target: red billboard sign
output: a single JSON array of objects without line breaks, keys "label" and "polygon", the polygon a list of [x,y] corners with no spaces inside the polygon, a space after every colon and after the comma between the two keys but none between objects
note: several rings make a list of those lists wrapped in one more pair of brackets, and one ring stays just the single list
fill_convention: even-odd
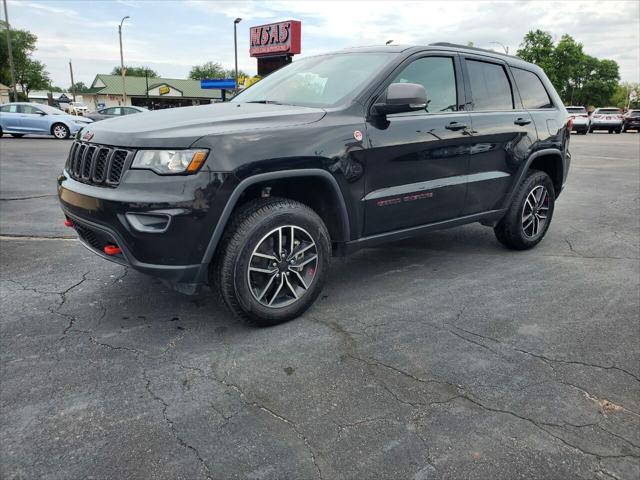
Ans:
[{"label": "red billboard sign", "polygon": [[281,22],[253,27],[250,28],[250,56],[255,57],[299,54],[301,51],[301,21],[289,20]]}]

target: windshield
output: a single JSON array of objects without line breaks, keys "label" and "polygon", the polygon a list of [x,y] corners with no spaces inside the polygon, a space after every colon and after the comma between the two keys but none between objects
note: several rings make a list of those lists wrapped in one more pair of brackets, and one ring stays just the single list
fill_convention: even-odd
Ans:
[{"label": "windshield", "polygon": [[256,102],[318,107],[328,107],[336,105],[348,97],[359,91],[372,77],[395,54],[387,53],[345,53],[313,57],[299,60],[276,71],[248,88],[232,99],[232,103]]},{"label": "windshield", "polygon": [[567,108],[567,111],[570,113],[586,113],[586,109],[583,107],[579,107],[577,108]]}]

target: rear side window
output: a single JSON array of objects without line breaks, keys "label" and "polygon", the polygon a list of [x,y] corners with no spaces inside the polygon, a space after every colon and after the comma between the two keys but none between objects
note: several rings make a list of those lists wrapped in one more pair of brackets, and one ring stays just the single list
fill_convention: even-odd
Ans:
[{"label": "rear side window", "polygon": [[449,57],[426,57],[415,60],[404,69],[393,81],[393,83],[411,83],[420,84],[425,87],[427,99],[426,113],[434,113],[452,111],[457,110],[457,101],[455,73],[453,59]]},{"label": "rear side window", "polygon": [[0,112],[7,113],[17,113],[18,111],[18,106],[16,105],[5,105],[1,107],[0,108]]},{"label": "rear side window", "polygon": [[552,108],[553,105],[547,92],[538,76],[532,72],[517,68],[512,68],[514,78],[522,99],[523,104],[526,109]]},{"label": "rear side window", "polygon": [[514,108],[512,91],[510,83],[504,68],[502,65],[480,61],[470,60],[466,60],[467,67],[473,100],[473,110],[511,110]]}]

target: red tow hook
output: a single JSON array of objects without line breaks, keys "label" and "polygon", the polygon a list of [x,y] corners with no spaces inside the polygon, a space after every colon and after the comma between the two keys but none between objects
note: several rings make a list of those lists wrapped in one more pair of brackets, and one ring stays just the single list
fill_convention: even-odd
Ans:
[{"label": "red tow hook", "polygon": [[73,227],[73,222],[71,220],[67,219],[64,222],[64,226],[69,227]]},{"label": "red tow hook", "polygon": [[106,245],[103,250],[105,254],[110,255],[116,255],[122,253],[122,252],[121,248],[115,245]]}]

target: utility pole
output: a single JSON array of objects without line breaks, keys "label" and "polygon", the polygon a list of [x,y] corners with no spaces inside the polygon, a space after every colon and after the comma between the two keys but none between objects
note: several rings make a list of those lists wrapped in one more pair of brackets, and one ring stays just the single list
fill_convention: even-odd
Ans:
[{"label": "utility pole", "polygon": [[13,60],[12,50],[12,46],[10,28],[7,5],[7,0],[3,0],[6,25],[7,45],[8,49],[8,53],[12,84],[13,88],[14,100],[16,103],[18,100],[17,87],[15,77],[15,72]]},{"label": "utility pole", "polygon": [[239,24],[242,20],[242,18],[236,18],[234,21],[234,47],[235,69],[235,81],[236,85],[235,92],[237,93],[239,87],[238,84],[238,70],[237,47],[237,24]]},{"label": "utility pole", "polygon": [[126,100],[125,79],[125,72],[123,58],[122,35],[122,27],[124,20],[125,20],[131,17],[125,15],[122,19],[118,28],[119,38],[120,51],[121,65],[122,89],[122,106],[126,105]]},{"label": "utility pole", "polygon": [[75,86],[73,74],[72,63],[70,58],[69,63],[70,72],[71,84],[71,90],[74,103],[75,101],[76,103]]}]

